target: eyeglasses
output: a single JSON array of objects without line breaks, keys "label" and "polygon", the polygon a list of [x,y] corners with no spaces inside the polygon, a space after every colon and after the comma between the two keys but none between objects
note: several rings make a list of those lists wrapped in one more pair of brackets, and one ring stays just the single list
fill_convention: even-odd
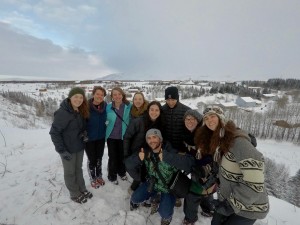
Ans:
[{"label": "eyeglasses", "polygon": [[195,122],[196,120],[196,119],[192,117],[188,118],[186,116],[185,121],[188,122]]},{"label": "eyeglasses", "polygon": [[209,112],[209,111],[213,111],[218,114],[224,114],[223,110],[218,106],[209,106],[203,111],[203,115]]}]

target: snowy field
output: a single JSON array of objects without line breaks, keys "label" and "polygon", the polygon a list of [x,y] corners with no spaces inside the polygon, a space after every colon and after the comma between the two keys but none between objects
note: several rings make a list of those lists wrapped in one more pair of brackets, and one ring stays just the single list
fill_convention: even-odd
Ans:
[{"label": "snowy field", "polygon": [[[86,169],[86,157],[84,160],[84,175],[88,189],[92,191],[94,197],[85,204],[80,205],[70,201],[66,187],[64,186],[62,165],[59,156],[55,151],[49,135],[49,129],[36,129],[28,130],[16,128],[12,128],[9,123],[0,120],[1,131],[6,139],[6,148],[3,138],[0,136],[0,197],[1,201],[0,208],[0,224],[35,225],[60,225],[69,224],[104,225],[109,224],[113,225],[156,224],[160,224],[160,219],[158,214],[149,216],[150,210],[142,207],[136,211],[129,211],[129,197],[127,190],[130,184],[128,181],[123,181],[117,186],[107,182],[106,185],[96,190],[91,188],[88,182],[88,175]],[[276,198],[270,197],[271,203],[271,210],[266,219],[256,222],[256,225],[262,225],[266,224],[277,225],[299,225],[300,209],[290,204]],[[267,156],[272,157],[278,162],[290,165],[293,170],[300,169],[296,162],[300,157],[296,147],[288,143],[278,143],[271,141],[266,141],[258,140],[259,149]],[[182,208],[175,208],[175,212],[173,220],[171,224],[180,224],[184,216]],[[199,221],[195,224],[200,225],[210,225],[210,219],[202,217],[199,213]],[[103,160],[103,167],[104,179],[107,175],[106,169],[107,161],[107,148]],[[279,153],[284,150],[285,152],[285,158]]]},{"label": "snowy field", "polygon": [[[0,225],[63,225],[67,224],[78,225],[153,225],[160,224],[159,214],[149,215],[151,209],[142,207],[135,211],[129,211],[129,195],[127,190],[131,182],[120,180],[118,187],[107,181],[107,174],[106,167],[108,159],[106,148],[103,160],[103,176],[106,180],[106,185],[97,190],[91,189],[86,168],[86,156],[84,160],[84,177],[88,188],[95,196],[85,204],[80,205],[71,201],[67,190],[64,184],[62,164],[59,156],[55,151],[49,133],[50,125],[38,118],[32,122],[32,118],[35,114],[31,108],[11,103],[0,97],[0,197],[1,201],[0,208]],[[299,168],[300,148],[290,143],[267,140],[258,140],[258,148],[266,156],[280,163],[286,164],[290,171],[290,175],[294,175]],[[256,222],[256,225],[299,225],[300,209],[284,201],[270,197],[271,208],[267,218]],[[44,88],[43,84],[39,87],[29,84],[16,86],[12,85],[0,86],[0,90],[18,90],[30,93],[38,98],[37,88]],[[184,216],[182,207],[176,208],[171,225],[180,224]],[[181,101],[193,108],[197,108],[197,102],[205,99],[202,97],[197,99]],[[210,225],[210,218],[202,217],[199,212],[199,220],[195,225]],[[54,93],[48,92],[49,95],[60,96],[67,93],[69,89],[58,90]],[[217,96],[210,96],[206,101],[214,101]],[[23,112],[25,117],[19,117]],[[235,98],[230,95],[226,98]]]}]

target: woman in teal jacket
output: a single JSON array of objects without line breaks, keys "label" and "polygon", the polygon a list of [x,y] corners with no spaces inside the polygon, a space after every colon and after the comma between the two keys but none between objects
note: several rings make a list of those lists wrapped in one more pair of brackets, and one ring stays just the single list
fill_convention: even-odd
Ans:
[{"label": "woman in teal jacket", "polygon": [[124,157],[123,142],[123,137],[126,131],[130,118],[130,112],[132,105],[126,98],[124,91],[120,87],[116,87],[112,89],[111,94],[112,103],[108,104],[106,108],[107,115],[107,119],[106,123],[107,125],[106,132],[106,136],[108,151],[108,157],[109,155],[108,164],[108,180],[117,185],[118,184],[117,177],[118,174],[122,180],[127,180],[125,166],[123,162]]}]

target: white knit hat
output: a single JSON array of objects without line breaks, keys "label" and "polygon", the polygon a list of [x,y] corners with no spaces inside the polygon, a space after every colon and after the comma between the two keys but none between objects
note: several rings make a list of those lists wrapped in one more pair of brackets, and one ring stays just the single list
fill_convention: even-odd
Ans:
[{"label": "white knit hat", "polygon": [[226,119],[223,111],[221,107],[214,105],[210,106],[206,106],[208,107],[203,111],[203,126],[205,123],[205,119],[208,115],[215,114],[218,116],[223,125],[225,125],[227,123],[227,119]]}]

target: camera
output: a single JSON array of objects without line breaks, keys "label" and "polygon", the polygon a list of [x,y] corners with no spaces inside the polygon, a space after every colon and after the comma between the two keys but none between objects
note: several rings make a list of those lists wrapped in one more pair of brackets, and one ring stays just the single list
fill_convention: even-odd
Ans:
[{"label": "camera", "polygon": [[88,138],[87,131],[83,131],[80,135],[80,137],[83,141],[84,142],[88,142],[89,139]]},{"label": "camera", "polygon": [[152,176],[148,179],[148,185],[147,190],[149,193],[153,192],[156,181],[156,178]]}]

